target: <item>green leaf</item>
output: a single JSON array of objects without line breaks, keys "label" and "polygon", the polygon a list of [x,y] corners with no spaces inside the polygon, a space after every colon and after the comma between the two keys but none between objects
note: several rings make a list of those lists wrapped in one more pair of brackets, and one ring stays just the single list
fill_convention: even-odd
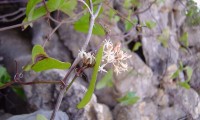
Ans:
[{"label": "green leaf", "polygon": [[[0,86],[6,85],[4,84],[7,83],[11,81],[11,78],[6,69],[7,68],[5,68],[1,66],[0,67]],[[21,86],[19,87],[12,87],[12,90],[23,99],[25,99],[25,94]]]},{"label": "green leaf", "polygon": [[47,58],[47,56],[42,46],[40,45],[35,45],[32,50],[32,61],[35,62],[35,60],[36,56],[41,55],[39,54],[46,56]]},{"label": "green leaf", "polygon": [[188,82],[179,82],[179,85],[184,88],[186,89],[190,89],[190,84],[189,86]]},{"label": "green leaf", "polygon": [[190,67],[188,66],[183,69],[186,71],[187,76],[187,80],[185,81],[189,82],[191,78],[193,73],[193,69]]},{"label": "green leaf", "polygon": [[[38,19],[47,14],[47,12],[45,6],[42,6],[36,9],[35,10],[32,16],[32,19],[28,21],[30,21]],[[49,11],[50,11],[50,10],[49,9]]]},{"label": "green leaf", "polygon": [[1,66],[0,67],[0,81],[1,85],[0,83],[1,86],[8,82],[10,82],[11,77],[10,76],[7,71],[6,68],[5,68]]},{"label": "green leaf", "polygon": [[132,50],[132,51],[136,51],[142,46],[141,42],[136,42]]},{"label": "green leaf", "polygon": [[114,17],[115,14],[116,16],[116,13],[114,9],[110,9],[108,13],[110,19]]},{"label": "green leaf", "polygon": [[156,25],[156,23],[152,21],[146,21],[145,23],[147,28],[148,27],[150,29],[154,28]]},{"label": "green leaf", "polygon": [[68,69],[71,65],[70,63],[66,62],[62,62],[56,59],[49,57],[48,56],[45,52],[42,46],[40,45],[35,45],[32,50],[32,64],[28,65],[22,68],[26,71],[30,70],[31,69],[37,72],[38,72],[51,69]]},{"label": "green leaf", "polygon": [[32,70],[37,71],[35,72],[39,72],[51,69],[68,69],[71,65],[70,63],[66,62],[62,62],[56,59],[48,57],[49,58],[45,58],[41,60],[36,62],[36,63],[32,65]]},{"label": "green leaf", "polygon": [[[134,24],[131,22],[129,21],[132,21],[131,18],[132,11],[130,9],[128,12],[128,16],[127,19],[129,19],[125,21],[125,31],[127,32],[132,28]],[[133,22],[134,22],[134,21],[133,20]]]},{"label": "green leaf", "polygon": [[13,86],[12,89],[15,93],[23,99],[25,100],[26,96],[24,91],[22,87],[20,85],[19,87]]},{"label": "green leaf", "polygon": [[163,30],[162,34],[158,36],[158,40],[160,41],[163,46],[167,48],[168,46],[168,41],[170,37],[170,33],[169,28],[167,28]]},{"label": "green leaf", "polygon": [[134,92],[129,92],[124,96],[122,97],[117,99],[118,103],[119,102],[123,105],[132,105],[136,103],[139,99],[140,98],[136,96]]},{"label": "green leaf", "polygon": [[113,22],[118,22],[120,19],[120,17],[116,15],[117,16],[114,16],[113,20],[115,21]]},{"label": "green leaf", "polygon": [[[88,12],[87,14],[83,15],[79,20],[74,23],[74,29],[79,32],[86,33],[88,33],[89,27],[89,23],[90,25],[89,20],[89,16],[90,16]],[[105,32],[102,26],[101,25],[96,23],[94,26],[93,30],[93,34],[102,36],[105,35]]]},{"label": "green leaf", "polygon": [[95,87],[96,80],[98,73],[99,66],[100,66],[103,54],[103,46],[101,46],[100,49],[99,49],[97,54],[95,58],[96,60],[95,66],[94,66],[92,75],[90,83],[87,91],[85,95],[81,101],[77,106],[77,108],[81,109],[81,108],[85,107],[85,106],[90,100],[93,94]]},{"label": "green leaf", "polygon": [[189,47],[188,34],[186,31],[185,34],[184,32],[182,36],[181,36],[180,40],[184,46],[184,47],[188,48]]},{"label": "green leaf", "polygon": [[171,79],[175,79],[175,78],[179,77],[179,71],[180,73],[179,68],[177,71],[176,69],[176,73],[175,71],[171,77]]},{"label": "green leaf", "polygon": [[133,26],[133,24],[131,22],[127,21],[125,21],[125,29],[127,33]]},{"label": "green leaf", "polygon": [[73,10],[76,8],[77,4],[77,1],[75,0],[68,0],[70,1],[66,1],[60,6],[59,10],[60,10],[66,14],[70,16],[74,15],[73,14]]},{"label": "green leaf", "polygon": [[36,120],[47,120],[47,119],[44,115],[40,114],[39,113],[36,117]]},{"label": "green leaf", "polygon": [[113,71],[111,70],[109,70],[101,80],[97,83],[96,88],[97,89],[101,89],[108,86],[108,87],[112,87],[113,83],[112,81],[113,77]]},{"label": "green leaf", "polygon": [[129,9],[131,8],[129,7],[136,6],[134,7],[139,7],[140,3],[138,0],[125,0],[123,6],[124,8]]},{"label": "green leaf", "polygon": [[64,0],[48,0],[47,4],[46,5],[48,9],[49,10],[53,10],[53,11],[58,9],[62,4],[63,6]]},{"label": "green leaf", "polygon": [[27,4],[26,11],[26,15],[28,19],[28,21],[31,21],[32,19],[32,15],[33,17],[34,10],[37,4],[41,2],[43,0],[29,0]]},{"label": "green leaf", "polygon": [[131,8],[132,3],[131,5],[131,0],[125,0],[123,6],[124,7],[128,9],[130,6]]},{"label": "green leaf", "polygon": [[179,70],[181,71],[185,70],[184,69],[182,61],[180,61],[179,64]]}]

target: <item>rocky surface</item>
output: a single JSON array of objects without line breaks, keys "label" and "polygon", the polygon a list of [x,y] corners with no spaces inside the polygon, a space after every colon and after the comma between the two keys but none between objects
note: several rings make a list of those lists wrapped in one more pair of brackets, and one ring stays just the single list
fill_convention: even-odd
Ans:
[{"label": "rocky surface", "polygon": [[[51,116],[52,111],[39,110],[35,112],[30,114],[19,115],[13,116],[7,119],[8,120],[36,120],[37,115],[43,115],[44,116],[49,120]],[[63,111],[58,111],[56,117],[55,115],[55,120],[69,120],[69,118],[66,113],[62,112]]]}]

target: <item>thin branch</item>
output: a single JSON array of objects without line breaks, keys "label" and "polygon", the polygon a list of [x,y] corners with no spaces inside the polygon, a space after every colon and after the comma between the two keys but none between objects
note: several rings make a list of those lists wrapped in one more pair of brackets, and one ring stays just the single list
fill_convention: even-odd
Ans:
[{"label": "thin branch", "polygon": [[100,5],[98,7],[97,11],[94,15],[94,17],[95,19],[98,15],[100,11],[102,4],[101,2]]},{"label": "thin branch", "polygon": [[40,84],[61,84],[61,81],[51,81],[49,80],[37,81],[28,82],[16,81],[13,80],[13,81],[7,83],[2,86],[0,86],[0,89],[3,89],[7,87],[12,86],[12,85],[17,83],[21,85],[27,85]]},{"label": "thin branch", "polygon": [[90,8],[86,2],[82,0],[78,0],[78,1],[83,3],[88,9],[88,10],[92,16],[93,13]]},{"label": "thin branch", "polygon": [[[95,14],[95,15],[93,14],[90,15],[92,16],[90,20],[90,25],[86,40],[82,48],[82,50],[85,50],[87,47],[91,37],[93,28],[94,27],[94,23],[96,18],[95,16],[96,16],[97,13],[98,14],[100,9],[98,9],[96,13]],[[54,120],[55,117],[57,112],[58,111],[62,101],[64,94],[66,90],[67,86],[64,86],[63,89],[62,88],[59,94],[55,108],[51,116],[51,119],[49,120]],[[76,67],[80,60],[80,57],[76,57],[76,58],[71,67],[66,75],[63,80],[64,83],[67,84],[67,79],[69,80],[68,78],[73,69]],[[102,4],[100,4],[99,6],[101,9]],[[73,80],[73,79],[74,78],[70,79]]]},{"label": "thin branch", "polygon": [[48,36],[45,41],[43,45],[43,48],[46,44],[48,40],[49,41],[50,40],[52,36],[55,32],[63,23],[64,22],[60,22],[52,31]]},{"label": "thin branch", "polygon": [[0,21],[5,22],[12,22],[24,16],[25,14],[25,12],[22,13],[11,19],[6,18],[2,18],[2,20]]},{"label": "thin branch", "polygon": [[90,8],[93,14],[94,10],[93,9],[93,5],[92,0],[90,0]]},{"label": "thin branch", "polygon": [[115,11],[123,20],[125,20],[129,22],[133,25],[135,24],[130,20],[125,17],[124,17],[123,13],[119,12],[119,11],[112,8],[109,4],[104,4],[107,6],[111,9]]},{"label": "thin branch", "polygon": [[146,9],[139,11],[134,12],[133,15],[137,15],[145,12],[151,8],[153,4],[155,4],[157,1],[158,0],[154,0],[154,1],[150,3],[150,4]]},{"label": "thin branch", "polygon": [[[37,18],[36,20],[30,21],[27,22],[14,25],[2,28],[0,28],[0,31],[3,31],[15,28],[20,27],[26,25],[27,25],[34,22],[38,20]],[[42,18],[42,17],[41,16],[41,18]]]},{"label": "thin branch", "polygon": [[59,110],[60,105],[64,96],[65,92],[68,91],[68,90],[71,86],[73,82],[74,82],[77,77],[75,74],[73,78],[70,83],[70,84],[61,90],[57,100],[57,102],[53,112],[50,120],[54,120],[55,116],[56,116],[57,110]]},{"label": "thin branch", "polygon": [[59,24],[61,22],[55,19],[49,15],[48,17],[50,17],[48,18],[54,22]]},{"label": "thin branch", "polygon": [[0,87],[0,89],[3,89],[7,87],[12,85],[12,84],[16,83],[16,81],[13,81],[9,82]]},{"label": "thin branch", "polygon": [[102,4],[103,3],[99,4],[98,9],[95,14],[92,14],[91,16],[90,23],[90,27],[89,28],[87,37],[85,43],[82,48],[82,50],[86,50],[87,45],[88,46],[92,33],[94,25],[95,20],[99,12],[102,5]]},{"label": "thin branch", "polygon": [[27,9],[25,8],[20,8],[16,11],[11,13],[5,14],[0,16],[0,20],[1,19],[12,16],[16,15],[21,12],[23,12]]}]

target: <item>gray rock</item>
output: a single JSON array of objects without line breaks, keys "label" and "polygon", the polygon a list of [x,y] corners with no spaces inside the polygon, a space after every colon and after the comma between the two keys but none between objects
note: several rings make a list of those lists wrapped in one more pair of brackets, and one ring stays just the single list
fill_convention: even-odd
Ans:
[{"label": "gray rock", "polygon": [[6,113],[2,110],[0,110],[0,119],[2,120],[6,120],[12,116],[14,115],[7,113]]},{"label": "gray rock", "polygon": [[[33,113],[21,115],[12,116],[11,118],[7,119],[8,120],[36,120],[36,116],[40,114],[43,115],[49,120],[51,116],[52,112],[52,111],[39,110]],[[62,112],[63,111],[58,111],[55,117],[55,120],[69,120],[69,119],[66,113]]]},{"label": "gray rock", "polygon": [[157,84],[153,77],[153,73],[151,69],[139,58],[136,54],[132,53],[132,57],[130,61],[129,62],[129,69],[128,71],[121,74],[115,77],[115,83],[114,83],[116,88],[120,95],[124,95],[126,92],[130,91],[134,91],[141,99],[151,97],[156,93],[156,89],[155,85]]},{"label": "gray rock", "polygon": [[116,99],[117,95],[115,94],[115,90],[111,87],[112,88],[105,87],[105,88],[98,90],[95,91],[95,95],[97,96],[99,102],[107,105],[112,108],[113,107],[116,105],[117,105]]},{"label": "gray rock", "polygon": [[[35,84],[33,85],[27,86],[23,86],[28,102],[32,108],[39,109],[50,110],[53,108],[55,100],[56,100],[55,96],[53,95],[59,92],[54,90],[56,89],[54,84]],[[53,80],[57,81],[62,79],[64,77],[65,71],[59,70],[48,70],[50,71],[45,71],[40,73],[30,72],[28,72],[24,74],[24,78],[25,82],[37,81],[48,80]]]},{"label": "gray rock", "polygon": [[[60,110],[65,111],[68,115],[70,119],[71,120],[93,120],[97,117],[101,120],[107,120],[107,118],[111,118],[108,120],[112,120],[111,112],[109,112],[109,110],[107,106],[103,105],[97,103],[96,96],[94,95],[89,103],[85,108],[81,109],[77,109],[77,105],[83,97],[87,89],[82,85],[78,82],[82,80],[83,79],[77,78],[77,80],[73,83],[71,87],[66,93],[62,101],[60,108]],[[29,101],[30,106],[36,109],[41,109],[50,110],[54,109],[55,104],[60,90],[60,85],[47,84],[39,85],[24,86],[25,93],[27,97],[28,103]],[[39,80],[61,80],[64,76],[66,72],[62,70],[50,70],[45,72],[37,73],[32,73],[25,75],[25,79],[27,82]]]},{"label": "gray rock", "polygon": [[[71,62],[71,54],[67,47],[64,46],[62,41],[60,40],[59,36],[55,33],[51,35],[49,41],[46,42],[45,47],[45,51],[49,56],[60,60],[65,62]],[[33,34],[32,43],[33,45],[38,44],[43,45],[47,39],[47,38],[51,33],[53,30],[53,28],[47,23],[45,19],[41,19],[41,20],[35,22],[33,28]]]},{"label": "gray rock", "polygon": [[31,45],[29,39],[23,36],[22,37],[23,32],[18,32],[14,30],[6,30],[8,31],[4,31],[0,32],[0,56],[3,57],[3,60],[1,61],[7,69],[11,75],[14,75],[16,71],[15,67],[15,63],[14,60],[17,60],[18,64],[18,71],[21,71],[22,66],[28,63],[31,52]]},{"label": "gray rock", "polygon": [[151,101],[147,100],[147,101],[140,102],[134,105],[130,106],[131,105],[127,106],[123,106],[119,104],[116,106],[113,112],[113,116],[115,120],[154,120],[158,119],[157,114],[158,114],[157,111],[157,106]]}]

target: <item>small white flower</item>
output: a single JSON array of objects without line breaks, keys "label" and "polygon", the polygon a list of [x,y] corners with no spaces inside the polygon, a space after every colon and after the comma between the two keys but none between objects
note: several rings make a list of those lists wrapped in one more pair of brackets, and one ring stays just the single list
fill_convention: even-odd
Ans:
[{"label": "small white flower", "polygon": [[104,51],[103,61],[104,60],[105,60],[109,63],[112,63],[114,61],[115,57],[115,55],[113,51]]},{"label": "small white flower", "polygon": [[106,64],[101,65],[103,66],[99,66],[99,71],[102,72],[107,72],[104,68]]},{"label": "small white flower", "polygon": [[79,50],[79,54],[77,55],[81,58],[84,58],[84,55],[85,57],[87,53],[83,50]]},{"label": "small white flower", "polygon": [[86,59],[88,59],[90,64],[92,64],[95,59],[95,58],[90,52],[86,54]]},{"label": "small white flower", "polygon": [[131,56],[126,53],[125,52],[121,50],[121,44],[119,43],[117,43],[114,47],[113,44],[110,40],[105,40],[104,42],[103,51],[103,55],[102,59],[103,65],[99,67],[99,71],[106,72],[108,72],[103,68],[108,64],[112,64],[114,69],[114,71],[117,75],[124,71],[128,70],[128,65],[125,61],[131,57]]},{"label": "small white flower", "polygon": [[91,52],[86,53],[85,51],[81,50],[79,50],[79,54],[78,55],[82,60],[84,64],[93,64],[95,60],[95,58],[92,54]]},{"label": "small white flower", "polygon": [[109,40],[111,39],[106,40],[108,39],[105,39],[104,44],[104,49],[112,49],[113,47],[113,45],[111,41]]}]

